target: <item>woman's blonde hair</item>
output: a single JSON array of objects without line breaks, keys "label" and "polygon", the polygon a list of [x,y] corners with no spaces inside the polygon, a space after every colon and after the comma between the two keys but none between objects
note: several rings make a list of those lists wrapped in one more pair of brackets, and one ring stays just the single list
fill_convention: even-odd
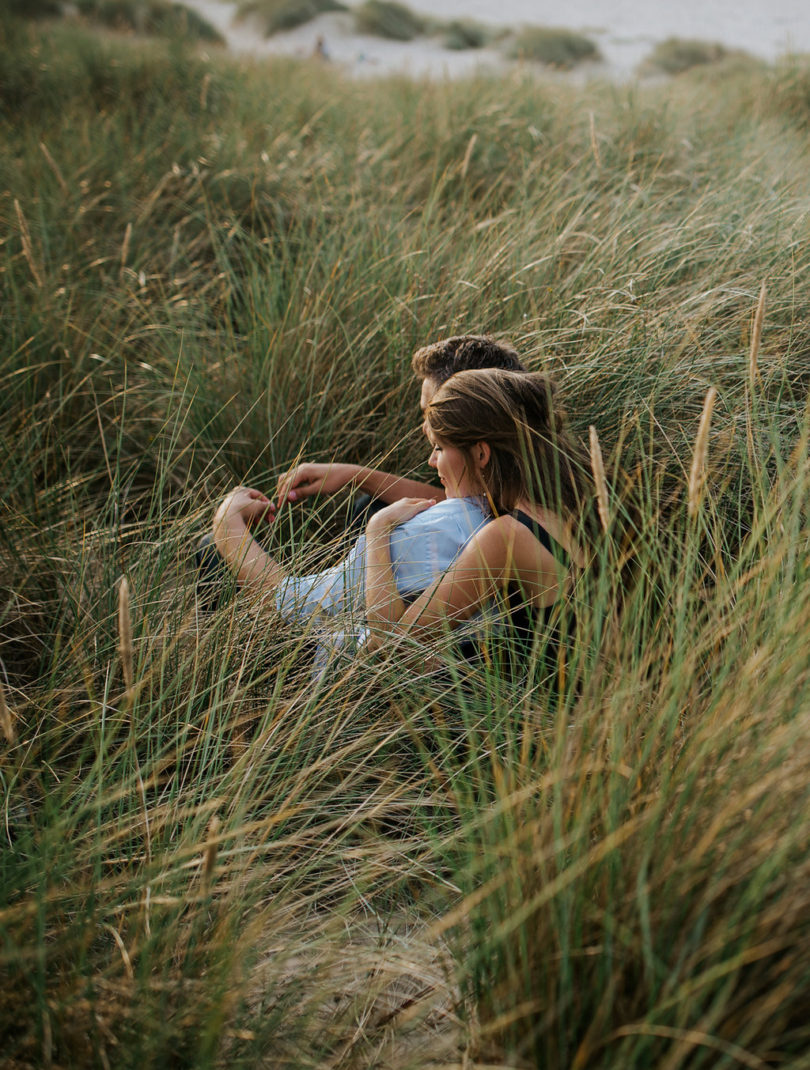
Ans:
[{"label": "woman's blonde hair", "polygon": [[480,474],[490,503],[498,513],[511,511],[521,499],[545,505],[581,519],[591,510],[594,495],[587,454],[566,428],[563,415],[555,400],[556,387],[544,374],[488,369],[458,372],[438,389],[428,406],[426,417],[431,430],[438,440],[470,454],[476,443],[483,442],[489,446],[490,458]]}]

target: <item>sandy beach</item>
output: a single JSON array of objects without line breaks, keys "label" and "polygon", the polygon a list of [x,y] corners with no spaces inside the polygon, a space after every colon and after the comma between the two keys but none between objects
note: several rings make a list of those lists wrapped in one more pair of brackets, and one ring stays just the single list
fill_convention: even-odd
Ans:
[{"label": "sandy beach", "polygon": [[[616,0],[608,6],[596,0],[572,0],[561,17],[558,6],[527,0],[505,0],[494,14],[491,0],[463,3],[458,0],[436,0],[428,14],[444,19],[467,17],[491,26],[514,29],[528,23],[569,28],[587,34],[599,47],[604,61],[584,65],[563,76],[580,82],[596,76],[622,81],[636,77],[639,65],[658,42],[675,35],[719,42],[771,61],[786,53],[810,51],[810,21],[800,0],[778,0],[767,6],[759,0],[741,0],[733,5],[722,0],[684,0],[679,5],[643,4],[636,0]],[[231,0],[183,0],[221,32],[229,50],[237,54],[259,56],[283,55],[304,58],[314,56],[321,40],[326,59],[355,77],[371,77],[393,73],[422,77],[452,78],[479,72],[501,73],[514,65],[496,48],[460,51],[445,50],[439,38],[422,37],[410,42],[398,42],[356,33],[351,12],[323,15],[290,31],[267,37],[256,19],[235,20],[237,5]]]}]

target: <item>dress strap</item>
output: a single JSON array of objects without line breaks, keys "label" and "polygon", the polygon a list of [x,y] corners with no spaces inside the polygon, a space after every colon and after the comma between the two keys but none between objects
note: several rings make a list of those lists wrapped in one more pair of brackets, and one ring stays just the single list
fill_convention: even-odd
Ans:
[{"label": "dress strap", "polygon": [[[528,528],[546,550],[548,550],[555,558],[559,559],[561,554],[567,559],[568,555],[564,549],[559,543],[552,539],[546,529],[534,518],[522,510],[514,509],[511,514],[515,519]],[[555,545],[557,548],[555,552]]]}]

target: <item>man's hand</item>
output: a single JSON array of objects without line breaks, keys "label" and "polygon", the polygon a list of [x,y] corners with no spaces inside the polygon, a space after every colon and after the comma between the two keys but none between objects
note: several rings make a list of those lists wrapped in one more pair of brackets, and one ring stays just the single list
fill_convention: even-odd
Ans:
[{"label": "man's hand", "polygon": [[338,463],[316,463],[311,462],[298,465],[280,476],[276,490],[275,498],[278,508],[287,502],[293,502],[310,496],[322,494],[331,495],[341,490],[355,481],[362,471],[359,465]]},{"label": "man's hand", "polygon": [[214,521],[214,532],[222,525],[227,525],[234,520],[241,520],[248,529],[261,520],[270,520],[274,518],[275,506],[264,494],[257,490],[240,486],[231,491],[220,504],[216,511]]}]

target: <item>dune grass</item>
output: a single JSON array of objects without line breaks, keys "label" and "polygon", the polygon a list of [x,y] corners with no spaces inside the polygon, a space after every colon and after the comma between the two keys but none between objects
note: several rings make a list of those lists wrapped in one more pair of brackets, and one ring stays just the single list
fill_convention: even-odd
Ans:
[{"label": "dune grass", "polygon": [[164,0],[76,0],[76,8],[81,15],[92,23],[117,30],[132,31],[142,34],[171,37],[181,37],[185,40],[198,40],[203,42],[220,44],[224,43],[223,38],[215,28],[195,11],[183,4]]},{"label": "dune grass", "polygon": [[429,22],[406,5],[393,0],[365,0],[355,10],[355,23],[360,32],[400,41],[409,41],[425,33]]},{"label": "dune grass", "polygon": [[[808,795],[808,317],[808,71],[797,63],[713,84],[688,78],[659,89],[545,87],[522,77],[435,86],[392,80],[369,89],[305,64],[231,65],[159,45],[133,49],[68,28],[29,25],[0,17],[1,190],[0,449],[0,776],[4,848],[0,853],[0,1045],[9,1066],[272,1067],[465,1065],[615,1067],[807,1066],[810,1010]],[[434,680],[391,658],[345,662],[313,684],[310,640],[259,605],[202,614],[194,596],[189,552],[219,493],[237,481],[267,487],[297,457],[342,458],[425,472],[409,358],[415,346],[449,333],[485,330],[514,340],[532,367],[553,372],[579,435],[594,425],[607,462],[626,474],[606,487],[606,531],[571,597],[576,626],[553,680],[519,688],[482,668],[473,681]],[[311,568],[319,551],[335,556],[343,501],[285,513],[272,530],[273,547],[294,567]],[[622,514],[633,507],[638,529],[628,564]]]},{"label": "dune grass", "polygon": [[510,55],[515,58],[533,61],[564,70],[568,70],[585,61],[594,61],[600,58],[599,50],[592,40],[585,35],[568,29],[554,27],[526,26],[515,35],[510,46]]},{"label": "dune grass", "polygon": [[[695,67],[723,62],[733,58],[746,58],[744,53],[729,49],[719,43],[686,38],[670,37],[657,44],[642,65],[644,71],[676,75]],[[749,55],[749,61],[754,62]]]},{"label": "dune grass", "polygon": [[337,0],[241,0],[238,7],[239,17],[254,16],[261,20],[268,36],[278,32],[292,29],[309,21],[321,14],[329,12],[346,10],[346,5]]},{"label": "dune grass", "polygon": [[[426,35],[439,38],[445,48],[456,51],[483,47],[491,42],[494,36],[486,27],[470,19],[443,20],[421,16],[407,5],[389,0],[369,0],[351,9],[351,23],[358,32],[397,41],[409,42]],[[242,0],[238,8],[240,17],[253,16],[261,21],[268,36],[308,22],[325,13],[350,10],[346,5],[335,0],[308,0],[304,4],[294,0]]]},{"label": "dune grass", "polygon": [[[423,35],[439,37],[446,48],[457,51],[484,47],[492,40],[493,34],[482,25],[470,19],[461,19],[445,21],[422,16],[406,5],[388,0],[369,0],[351,9],[351,24],[361,33],[399,41],[412,41]],[[336,0],[308,0],[304,3],[293,0],[243,0],[239,5],[239,17],[254,16],[260,19],[268,35],[294,28],[328,12],[350,10],[346,5]]]},{"label": "dune grass", "polygon": [[452,50],[461,51],[468,49],[482,48],[489,44],[495,36],[493,32],[483,25],[471,19],[453,19],[442,25],[441,30],[442,39],[445,47]]}]

